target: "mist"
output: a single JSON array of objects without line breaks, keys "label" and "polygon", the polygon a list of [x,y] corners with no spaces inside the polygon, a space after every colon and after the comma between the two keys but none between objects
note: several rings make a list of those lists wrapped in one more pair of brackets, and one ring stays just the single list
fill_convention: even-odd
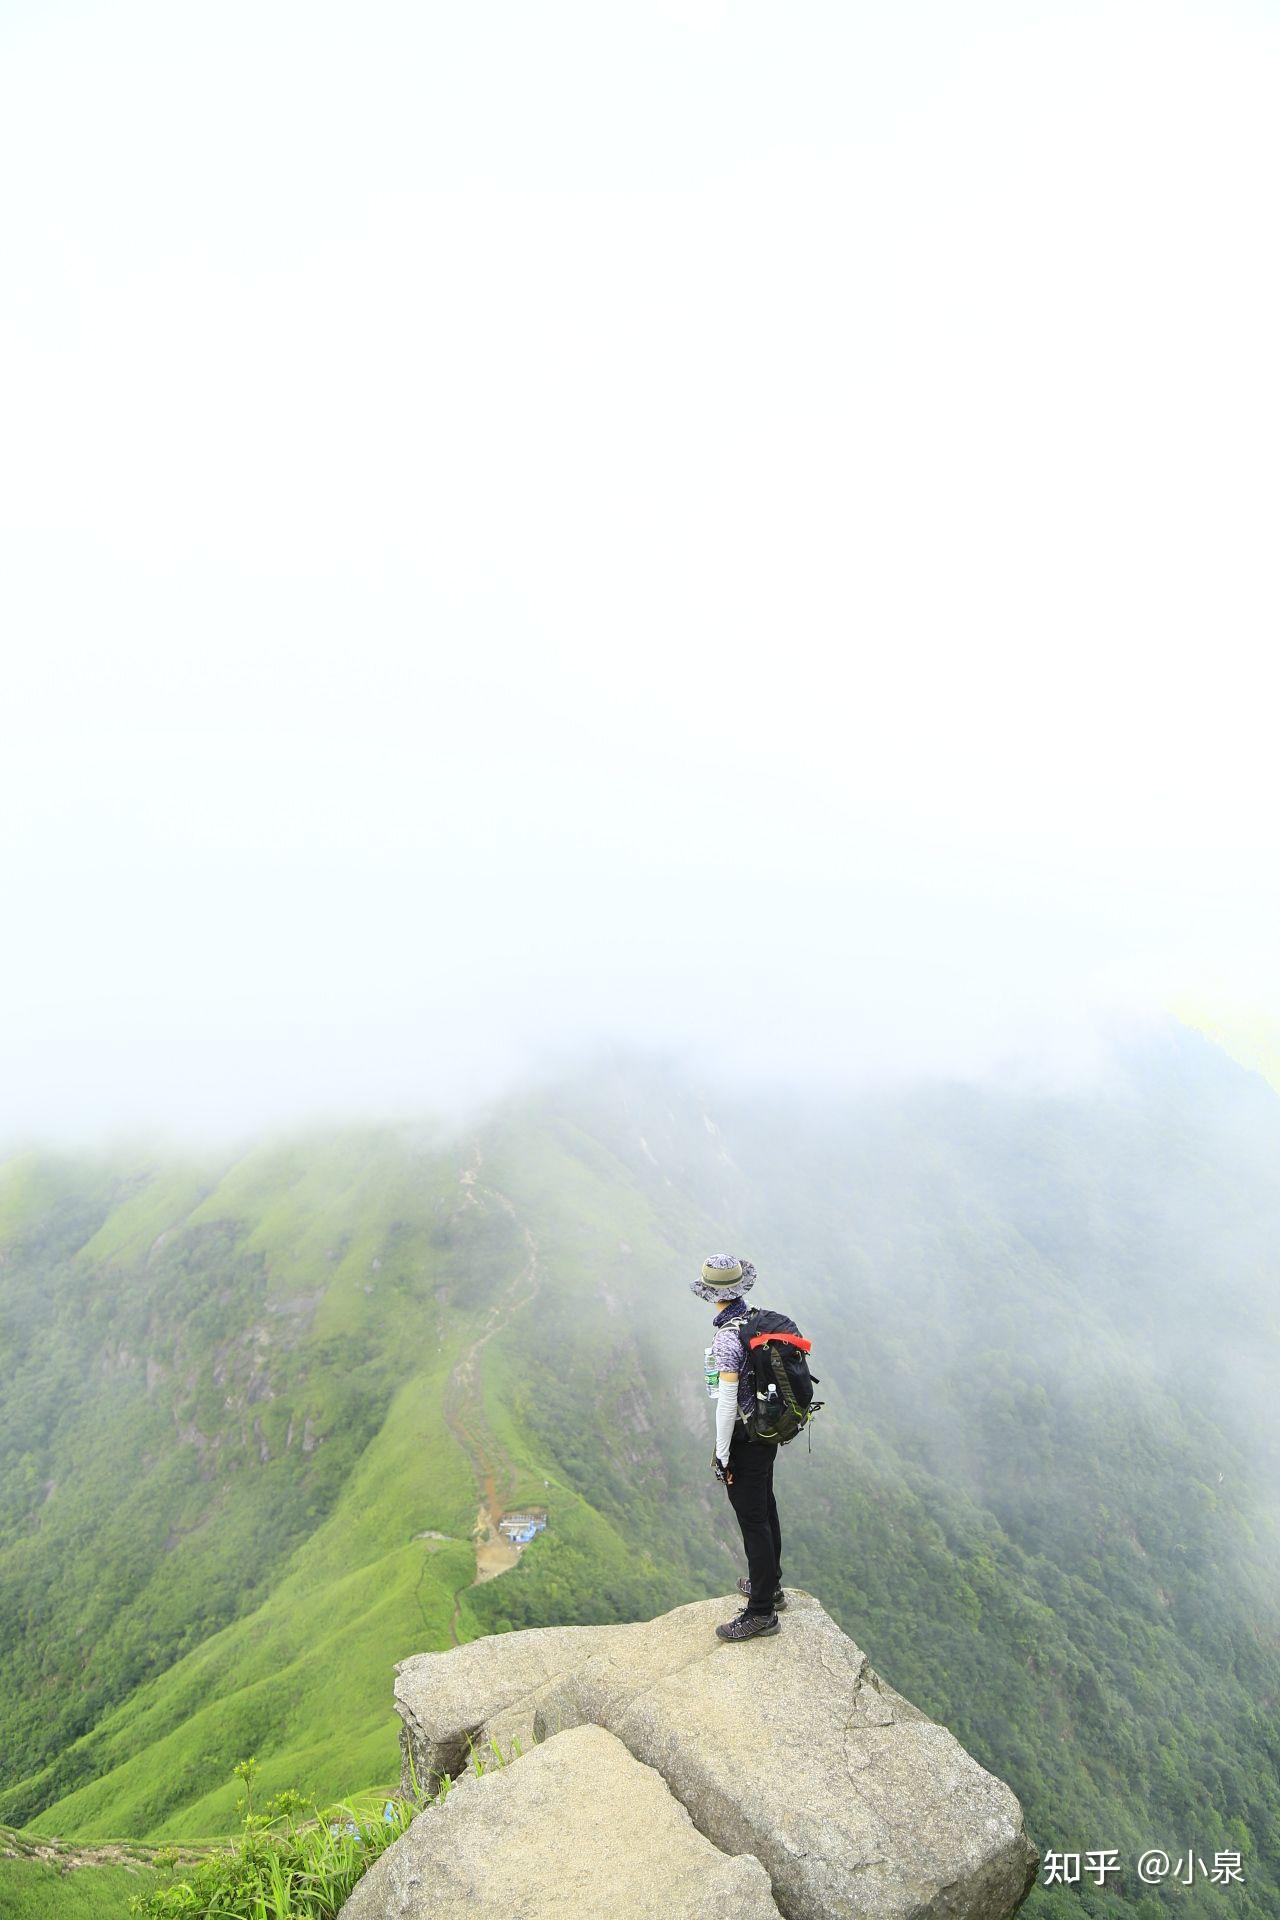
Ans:
[{"label": "mist", "polygon": [[0,720],[0,1140],[159,1128],[200,1137],[319,1116],[461,1111],[553,1061],[609,1045],[672,1049],[700,1072],[842,1089],[936,1075],[1087,1080],[1119,1025],[1156,1021],[1173,998],[1272,1006],[1277,972],[1275,731],[1255,665],[1276,632],[1280,279],[1270,231],[1280,31],[1259,6],[799,8],[671,5],[490,11],[220,9],[216,28],[158,7],[9,8],[0,35],[0,149],[21,194],[0,273],[0,334],[11,379],[0,459],[0,546],[7,662]]}]

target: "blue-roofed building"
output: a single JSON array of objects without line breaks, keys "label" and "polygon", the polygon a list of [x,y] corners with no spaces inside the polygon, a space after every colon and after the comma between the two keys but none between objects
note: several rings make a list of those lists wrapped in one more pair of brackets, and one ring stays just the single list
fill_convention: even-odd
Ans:
[{"label": "blue-roofed building", "polygon": [[515,1511],[503,1515],[498,1524],[499,1530],[515,1544],[520,1545],[526,1544],[547,1525],[546,1509],[535,1508]]}]

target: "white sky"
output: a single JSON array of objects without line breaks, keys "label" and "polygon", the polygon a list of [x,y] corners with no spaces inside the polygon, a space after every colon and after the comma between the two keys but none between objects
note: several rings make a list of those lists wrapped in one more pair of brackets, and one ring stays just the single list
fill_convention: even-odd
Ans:
[{"label": "white sky", "polygon": [[0,17],[0,597],[5,665],[0,723],[0,1130],[91,1130],[154,1119],[213,1127],[323,1110],[427,1107],[484,1092],[545,1049],[600,1035],[684,1045],[740,1068],[835,1075],[982,1070],[1013,1052],[1084,1061],[1098,1008],[1150,1006],[1186,989],[1273,1000],[1280,950],[1274,661],[1278,634],[1280,23],[1269,5],[583,5],[10,4]]}]

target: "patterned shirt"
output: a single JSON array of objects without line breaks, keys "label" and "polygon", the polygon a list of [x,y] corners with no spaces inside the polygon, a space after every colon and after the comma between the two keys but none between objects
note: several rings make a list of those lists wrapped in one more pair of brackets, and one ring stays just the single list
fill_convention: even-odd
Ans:
[{"label": "patterned shirt", "polygon": [[741,1298],[729,1302],[713,1320],[712,1363],[725,1373],[737,1372],[738,1376],[737,1397],[739,1415],[744,1416],[752,1408],[752,1386],[745,1368],[745,1350],[738,1329],[722,1324],[727,1320],[741,1318],[748,1310]]}]

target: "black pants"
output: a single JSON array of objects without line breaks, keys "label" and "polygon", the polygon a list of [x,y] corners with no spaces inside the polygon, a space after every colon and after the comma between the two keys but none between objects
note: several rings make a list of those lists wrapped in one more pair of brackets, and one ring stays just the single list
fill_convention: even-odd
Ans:
[{"label": "black pants", "polygon": [[781,1530],[773,1489],[773,1475],[778,1446],[750,1440],[742,1421],[736,1421],[729,1451],[729,1469],[733,1478],[727,1489],[743,1538],[752,1590],[745,1610],[751,1614],[771,1614],[774,1610],[774,1595],[780,1583]]}]

